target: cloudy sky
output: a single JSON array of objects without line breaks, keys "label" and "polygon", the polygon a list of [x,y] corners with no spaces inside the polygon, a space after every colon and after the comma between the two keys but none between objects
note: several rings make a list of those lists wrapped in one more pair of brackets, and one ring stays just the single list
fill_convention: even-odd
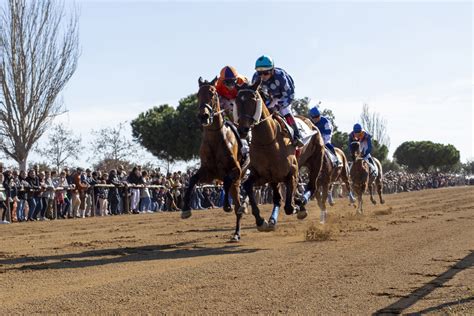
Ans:
[{"label": "cloudy sky", "polygon": [[[388,122],[388,131],[391,139],[390,158],[397,146],[408,140],[426,140],[453,145],[460,150],[462,162],[473,158],[473,78],[472,21],[473,7],[471,3],[413,2],[314,2],[194,1],[182,2],[160,1],[77,1],[80,12],[80,39],[82,52],[77,70],[62,96],[68,112],[57,120],[69,125],[88,144],[91,130],[133,120],[141,112],[158,105],[166,103],[176,106],[179,99],[197,91],[197,77],[202,76],[211,79],[227,64],[235,66],[239,72],[250,77],[257,57],[263,54],[272,56],[277,66],[286,69],[295,80],[297,98],[310,97],[313,102],[322,101],[323,107],[333,110],[339,130],[349,131],[358,120],[363,104],[367,103],[372,111],[380,113]],[[79,162],[89,166],[87,154]]]}]

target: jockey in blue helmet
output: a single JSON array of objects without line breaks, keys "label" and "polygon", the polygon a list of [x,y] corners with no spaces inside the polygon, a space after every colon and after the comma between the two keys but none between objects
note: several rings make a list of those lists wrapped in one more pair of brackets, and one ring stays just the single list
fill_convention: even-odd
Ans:
[{"label": "jockey in blue helmet", "polygon": [[353,131],[349,135],[349,149],[352,142],[357,141],[360,143],[360,148],[362,156],[368,163],[372,173],[376,173],[376,169],[375,164],[371,156],[372,146],[372,137],[369,133],[365,131],[359,123],[356,123],[353,127]]},{"label": "jockey in blue helmet", "polygon": [[335,151],[334,147],[331,142],[333,127],[331,123],[325,116],[321,116],[320,112],[317,106],[313,106],[309,111],[309,116],[311,120],[316,126],[319,130],[323,139],[324,143],[326,147],[334,156],[334,162],[336,166],[339,165],[339,161]]},{"label": "jockey in blue helmet", "polygon": [[274,67],[274,63],[271,57],[262,54],[257,60],[255,64],[256,73],[253,76],[252,82],[255,82],[260,76],[262,90],[270,96],[270,99],[266,101],[267,108],[272,112],[276,109],[285,118],[287,122],[294,130],[294,136],[293,143],[297,146],[303,146],[300,133],[297,127],[291,108],[291,104],[294,99],[294,82],[291,76],[283,69]]}]

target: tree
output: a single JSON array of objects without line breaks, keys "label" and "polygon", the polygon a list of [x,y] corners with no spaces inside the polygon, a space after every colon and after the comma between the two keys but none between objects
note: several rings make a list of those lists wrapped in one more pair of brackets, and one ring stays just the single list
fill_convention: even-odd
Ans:
[{"label": "tree", "polygon": [[410,170],[419,170],[428,171],[431,169],[441,169],[448,170],[454,168],[459,163],[460,155],[458,150],[452,145],[446,145],[434,143],[430,141],[408,141],[401,144],[395,151],[393,156],[397,161],[400,164],[406,165]]},{"label": "tree", "polygon": [[134,165],[133,163],[127,160],[116,160],[108,158],[105,158],[98,161],[94,164],[93,165],[94,170],[99,170],[106,173],[110,172],[113,169],[117,170],[120,165],[123,166],[125,171],[127,172],[131,171]]},{"label": "tree", "polygon": [[60,170],[66,161],[71,158],[78,159],[81,152],[84,148],[81,138],[74,136],[73,131],[66,128],[62,123],[54,126],[49,134],[48,141],[42,148],[37,149],[37,152],[41,154],[50,164]]},{"label": "tree", "polygon": [[309,107],[310,99],[307,97],[305,97],[301,99],[296,99],[292,102],[291,106],[295,114],[305,116],[307,116],[309,111]]},{"label": "tree", "polygon": [[62,112],[62,105],[57,99],[58,95],[75,72],[79,55],[78,17],[77,13],[72,14],[66,22],[64,4],[51,0],[34,1],[18,0],[9,0],[0,12],[0,82],[1,86],[0,99],[0,149],[9,157],[16,161],[21,169],[25,169],[29,153],[35,144],[49,126],[54,118]]},{"label": "tree", "polygon": [[170,163],[179,160],[188,161],[198,157],[202,134],[201,127],[197,118],[198,113],[197,94],[193,94],[180,100],[179,105],[176,110],[170,106],[166,104],[153,108],[141,114],[131,122],[133,138],[155,156]]},{"label": "tree", "polygon": [[373,139],[377,140],[379,143],[388,147],[390,146],[390,138],[387,132],[387,123],[385,119],[378,113],[370,113],[368,104],[364,104],[361,115],[360,114],[361,123],[365,130],[369,132],[372,135]]},{"label": "tree", "polygon": [[124,161],[128,161],[137,155],[138,148],[135,143],[125,137],[124,130],[125,122],[119,124],[115,127],[108,127],[97,130],[93,130],[92,133],[96,138],[91,142],[92,150],[94,154],[93,160],[110,160],[112,164],[120,164]]},{"label": "tree", "polygon": [[462,168],[466,174],[474,174],[474,159],[470,159],[472,160],[468,160],[464,165],[463,163]]}]

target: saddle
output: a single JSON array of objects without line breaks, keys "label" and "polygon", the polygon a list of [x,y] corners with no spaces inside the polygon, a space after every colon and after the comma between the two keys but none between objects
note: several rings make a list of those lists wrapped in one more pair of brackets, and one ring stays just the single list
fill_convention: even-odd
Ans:
[{"label": "saddle", "polygon": [[[303,144],[306,146],[309,142],[310,141],[312,136],[316,134],[319,131],[310,129],[300,118],[296,117],[295,116],[295,120],[296,124],[301,136]],[[286,132],[290,138],[291,139],[295,138],[294,137],[294,131],[293,129],[279,113],[275,112],[274,111],[273,116],[277,122],[278,122],[282,129],[282,130]]]},{"label": "saddle", "polygon": [[368,158],[364,158],[364,159],[368,164],[369,168],[370,176],[376,178],[378,175],[378,169],[373,160],[374,159]]},{"label": "saddle", "polygon": [[337,168],[342,166],[342,161],[339,160],[326,146],[325,148],[325,154],[327,157],[332,163],[333,168]]}]

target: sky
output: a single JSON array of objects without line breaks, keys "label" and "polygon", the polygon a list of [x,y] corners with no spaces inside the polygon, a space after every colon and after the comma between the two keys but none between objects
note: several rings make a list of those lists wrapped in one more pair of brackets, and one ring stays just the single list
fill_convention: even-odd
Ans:
[{"label": "sky", "polygon": [[[286,70],[294,78],[297,98],[309,97],[314,105],[318,102],[334,112],[338,129],[349,132],[359,118],[364,103],[387,120],[387,129],[391,140],[389,158],[403,141],[430,140],[434,142],[453,145],[461,152],[461,162],[473,158],[473,34],[473,6],[471,2],[323,2],[187,1],[112,1],[75,1],[80,13],[80,37],[81,55],[77,69],[61,96],[68,112],[55,120],[66,124],[88,144],[91,140],[91,129],[116,126],[121,122],[130,122],[146,109],[166,103],[176,107],[179,99],[198,91],[197,78],[213,79],[224,65],[233,65],[241,74],[252,77],[255,61],[262,54],[270,55],[277,66]],[[90,165],[89,154],[83,154],[78,162],[84,166]],[[149,155],[142,159],[154,162],[154,158]]]}]

